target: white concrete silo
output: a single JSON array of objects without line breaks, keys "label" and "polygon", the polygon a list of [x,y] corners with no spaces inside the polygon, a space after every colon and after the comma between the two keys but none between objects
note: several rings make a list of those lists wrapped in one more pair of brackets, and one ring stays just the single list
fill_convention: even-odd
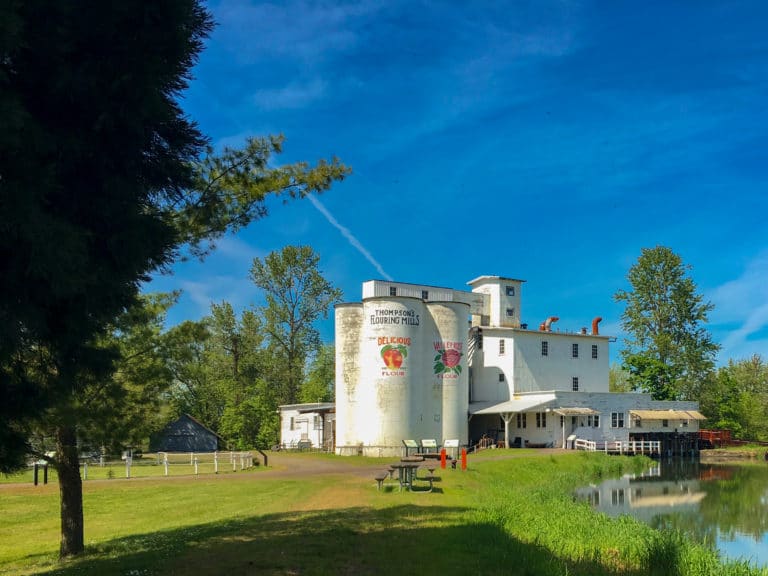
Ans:
[{"label": "white concrete silo", "polygon": [[434,302],[427,305],[428,310],[434,326],[434,331],[431,343],[431,352],[428,358],[433,390],[439,390],[440,394],[433,394],[434,409],[440,411],[441,427],[437,439],[439,443],[447,439],[458,439],[462,445],[468,441],[468,404],[469,400],[468,381],[469,372],[468,361],[468,326],[469,304],[456,302]]},{"label": "white concrete silo", "polygon": [[336,357],[335,367],[336,425],[336,454],[351,455],[356,454],[359,441],[356,431],[358,426],[358,395],[361,384],[360,345],[362,335],[363,315],[363,305],[359,303],[337,304],[335,310],[335,335]]},{"label": "white concrete silo", "polygon": [[423,302],[416,298],[400,297],[375,297],[366,299],[363,304],[364,313],[360,357],[361,362],[360,387],[358,394],[358,431],[366,453],[372,456],[399,453],[403,439],[415,438],[415,424],[423,411],[420,381],[423,382],[424,329],[423,325],[426,310]]}]

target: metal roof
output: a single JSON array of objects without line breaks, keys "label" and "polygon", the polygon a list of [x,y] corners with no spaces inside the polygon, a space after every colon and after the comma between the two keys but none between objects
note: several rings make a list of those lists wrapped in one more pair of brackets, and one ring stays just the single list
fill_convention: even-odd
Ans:
[{"label": "metal roof", "polygon": [[705,420],[708,418],[696,410],[673,410],[629,410],[630,414],[646,420],[665,420],[669,419],[676,420]]},{"label": "metal roof", "polygon": [[475,414],[479,415],[488,414],[498,414],[507,413],[528,412],[535,408],[542,407],[556,398],[553,393],[548,395],[540,395],[527,398],[518,398],[484,407],[475,407],[475,411],[470,404],[470,414]]},{"label": "metal roof", "polygon": [[563,416],[571,416],[590,415],[599,414],[599,411],[595,410],[591,408],[581,407],[564,407],[560,408],[556,408],[552,410],[553,412]]},{"label": "metal roof", "polygon": [[482,281],[491,280],[509,281],[516,282],[525,283],[527,280],[511,278],[507,277],[490,275],[482,275],[466,283],[469,285],[473,285]]}]

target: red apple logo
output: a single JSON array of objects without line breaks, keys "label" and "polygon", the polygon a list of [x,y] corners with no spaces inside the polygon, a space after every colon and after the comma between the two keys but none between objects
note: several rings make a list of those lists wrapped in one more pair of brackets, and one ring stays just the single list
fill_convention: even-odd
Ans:
[{"label": "red apple logo", "polygon": [[407,348],[403,345],[387,345],[382,347],[380,353],[383,360],[387,368],[392,370],[399,369],[402,365],[404,358],[407,357]]}]

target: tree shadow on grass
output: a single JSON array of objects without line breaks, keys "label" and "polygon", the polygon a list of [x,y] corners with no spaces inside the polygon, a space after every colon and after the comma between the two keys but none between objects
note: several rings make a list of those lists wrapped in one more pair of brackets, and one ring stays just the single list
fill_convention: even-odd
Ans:
[{"label": "tree shadow on grass", "polygon": [[636,576],[650,573],[607,567],[593,561],[566,561],[544,548],[515,539],[491,522],[472,523],[473,511],[462,508],[403,505],[384,509],[354,508],[257,516],[117,539],[89,548],[87,555],[47,573],[59,576],[114,575],[140,576],[165,574],[224,575],[352,575],[409,574],[450,576],[467,574],[539,576],[570,574],[592,575],[621,574]]}]

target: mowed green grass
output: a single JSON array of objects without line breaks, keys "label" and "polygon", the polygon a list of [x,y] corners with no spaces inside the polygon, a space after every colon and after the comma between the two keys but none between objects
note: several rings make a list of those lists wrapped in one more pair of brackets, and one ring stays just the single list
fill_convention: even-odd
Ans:
[{"label": "mowed green grass", "polygon": [[[271,478],[269,473],[235,474],[219,477],[179,478],[85,483],[84,490],[87,556],[58,565],[58,486],[0,487],[0,573],[5,574],[117,575],[180,574],[285,574],[308,575],[341,574],[478,574],[547,575],[578,574],[679,575],[768,574],[740,563],[722,564],[713,553],[675,534],[662,534],[628,518],[615,520],[593,512],[586,504],[573,501],[571,493],[576,486],[638,465],[642,460],[584,453],[506,458],[505,451],[490,451],[470,460],[469,470],[441,470],[436,492],[420,494],[391,490],[377,491],[372,472],[381,466],[369,460],[357,460],[372,469],[369,475],[331,473],[310,477]],[[296,455],[301,458],[318,458],[333,461],[333,457]]]}]

